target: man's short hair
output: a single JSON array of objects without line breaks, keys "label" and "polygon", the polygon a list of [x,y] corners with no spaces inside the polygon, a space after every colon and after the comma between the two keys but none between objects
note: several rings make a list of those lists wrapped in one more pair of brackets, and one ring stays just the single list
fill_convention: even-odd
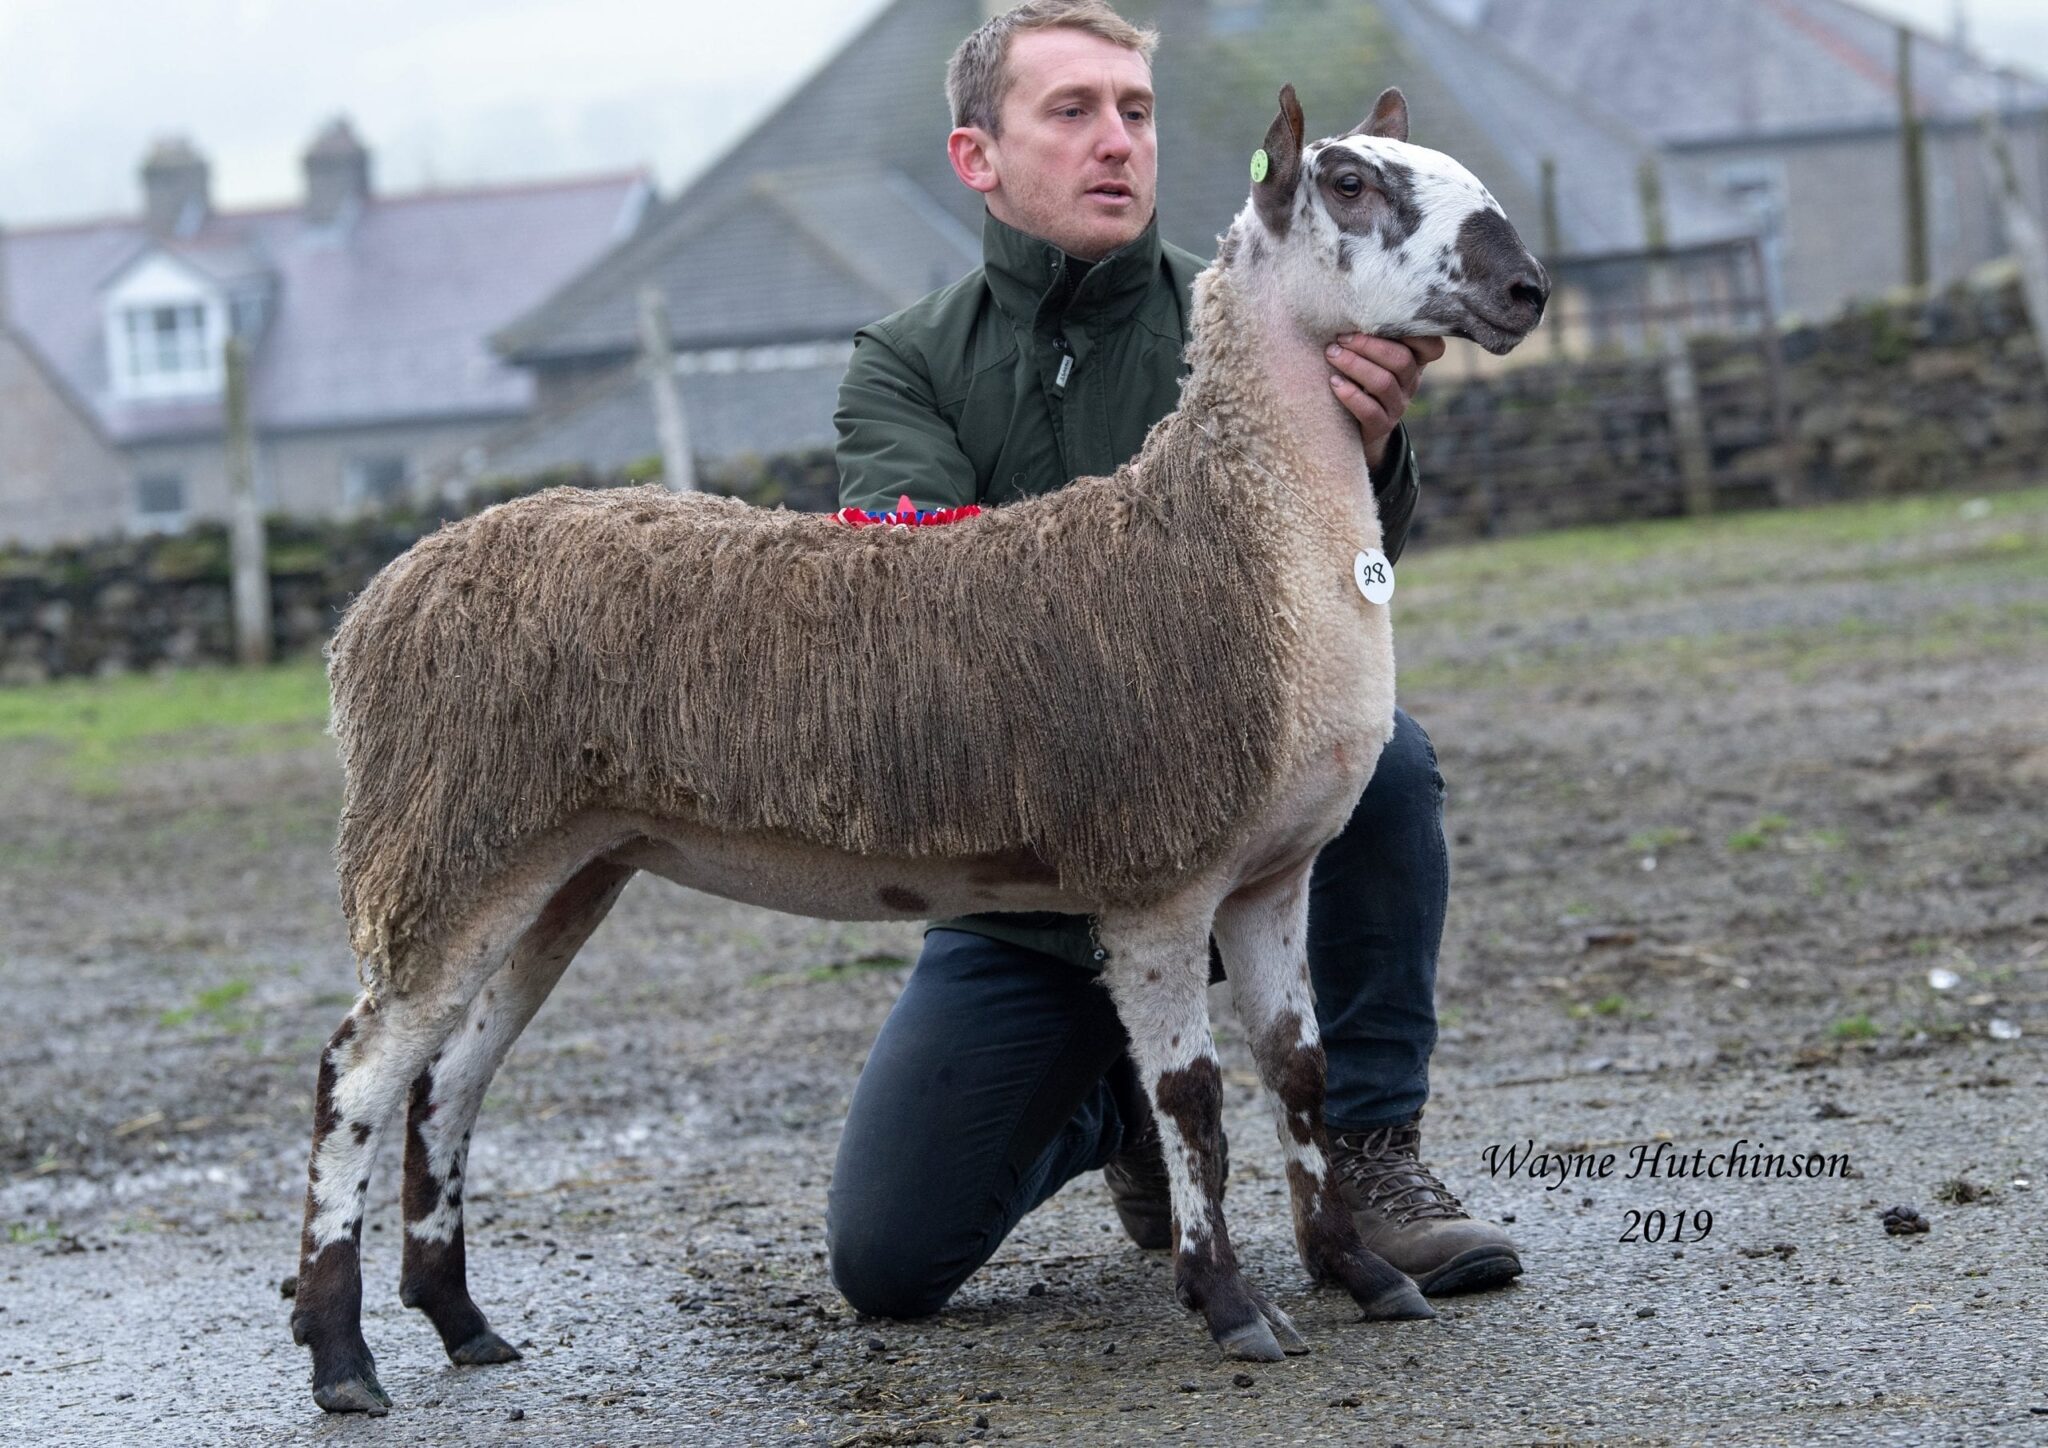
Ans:
[{"label": "man's short hair", "polygon": [[1071,27],[1140,53],[1149,61],[1158,41],[1157,32],[1132,25],[1102,0],[1028,0],[988,20],[962,42],[949,61],[945,90],[955,127],[977,126],[993,135],[999,134],[999,108],[1012,82],[1006,62],[1013,37],[1023,31]]}]

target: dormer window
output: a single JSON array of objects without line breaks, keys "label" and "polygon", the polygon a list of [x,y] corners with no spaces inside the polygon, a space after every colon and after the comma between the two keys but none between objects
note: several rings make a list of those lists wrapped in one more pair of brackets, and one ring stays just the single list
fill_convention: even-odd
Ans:
[{"label": "dormer window", "polygon": [[211,387],[216,369],[210,356],[206,308],[198,302],[128,308],[123,314],[129,386],[136,393],[194,392]]},{"label": "dormer window", "polygon": [[108,379],[117,398],[135,401],[218,396],[223,384],[223,349],[230,330],[230,293],[188,264],[159,251],[145,254],[116,277],[103,294]]}]

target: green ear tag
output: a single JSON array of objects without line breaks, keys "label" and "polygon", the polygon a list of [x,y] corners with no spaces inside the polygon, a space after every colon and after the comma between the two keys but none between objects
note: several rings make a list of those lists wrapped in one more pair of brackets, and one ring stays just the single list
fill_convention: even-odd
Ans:
[{"label": "green ear tag", "polygon": [[1255,151],[1251,160],[1250,172],[1253,183],[1262,183],[1268,177],[1270,166],[1268,153],[1262,148]]}]

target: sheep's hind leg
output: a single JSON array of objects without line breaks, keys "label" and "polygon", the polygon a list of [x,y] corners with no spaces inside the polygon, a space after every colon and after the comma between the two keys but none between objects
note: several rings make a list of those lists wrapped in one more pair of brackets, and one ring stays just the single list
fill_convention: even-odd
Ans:
[{"label": "sheep's hind leg", "polygon": [[1301,1344],[1291,1324],[1245,1282],[1229,1239],[1222,1210],[1221,1075],[1207,1016],[1207,918],[1191,929],[1185,921],[1169,926],[1150,916],[1102,920],[1098,933],[1109,954],[1107,981],[1130,1039],[1132,1058],[1151,1097],[1169,1177],[1174,1221],[1174,1271],[1176,1295],[1185,1306],[1202,1314],[1214,1339],[1228,1356],[1253,1361],[1278,1361],[1284,1356],[1283,1341]]},{"label": "sheep's hind leg", "polygon": [[424,1312],[439,1333],[450,1360],[460,1366],[516,1361],[521,1354],[494,1331],[473,1301],[467,1287],[462,1198],[471,1133],[489,1083],[514,1042],[541,1007],[575,955],[613,906],[634,869],[603,859],[586,866],[553,897],[502,968],[478,994],[459,1030],[411,1084],[401,1196],[406,1227],[400,1290],[401,1302]]},{"label": "sheep's hind leg", "polygon": [[1308,868],[1297,874],[1253,888],[1227,900],[1217,913],[1216,933],[1238,1010],[1275,1113],[1287,1166],[1297,1248],[1313,1280],[1342,1284],[1370,1320],[1408,1320],[1436,1316],[1410,1278],[1364,1246],[1329,1165],[1323,1110],[1327,1061],[1320,1043],[1307,960]]},{"label": "sheep's hind leg", "polygon": [[384,1414],[392,1402],[376,1378],[374,1360],[361,1332],[360,1238],[368,1183],[381,1138],[411,1079],[459,1022],[462,1001],[438,997],[431,1005],[401,997],[378,1003],[362,997],[323,1050],[316,1087],[315,1118],[292,1328],[294,1340],[313,1351],[313,1397],[325,1411]]}]

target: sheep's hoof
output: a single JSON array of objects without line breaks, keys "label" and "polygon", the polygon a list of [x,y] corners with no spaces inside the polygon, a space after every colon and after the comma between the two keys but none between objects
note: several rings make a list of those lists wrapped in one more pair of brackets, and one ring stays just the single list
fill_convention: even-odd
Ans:
[{"label": "sheep's hoof", "polygon": [[1288,1315],[1273,1304],[1262,1294],[1254,1292],[1252,1299],[1286,1355],[1303,1355],[1309,1351],[1309,1346]]},{"label": "sheep's hoof", "polygon": [[363,1413],[373,1416],[383,1416],[389,1412],[393,1402],[371,1371],[365,1371],[329,1384],[315,1386],[313,1393],[317,1405],[328,1413]]},{"label": "sheep's hoof", "polygon": [[487,1365],[505,1363],[520,1360],[522,1354],[491,1330],[486,1328],[467,1341],[449,1351],[450,1361],[457,1365]]},{"label": "sheep's hoof", "polygon": [[1244,1361],[1271,1362],[1281,1361],[1285,1355],[1272,1327],[1261,1316],[1218,1336],[1216,1340],[1227,1357]]},{"label": "sheep's hoof", "polygon": [[1399,1283],[1386,1289],[1367,1301],[1361,1300],[1360,1305],[1364,1320],[1385,1320],[1389,1321],[1434,1319],[1437,1315],[1417,1286],[1405,1277]]}]

